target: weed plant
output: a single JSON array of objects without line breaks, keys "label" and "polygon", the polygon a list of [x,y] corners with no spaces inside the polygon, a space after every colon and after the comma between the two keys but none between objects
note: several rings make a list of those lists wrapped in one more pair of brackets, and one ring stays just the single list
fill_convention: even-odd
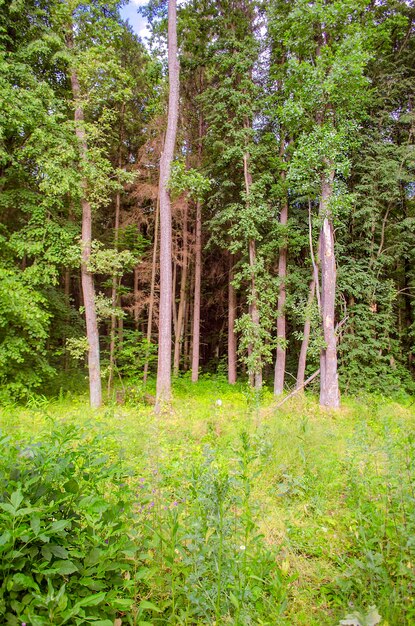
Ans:
[{"label": "weed plant", "polygon": [[175,380],[175,400],[171,412],[161,417],[139,401],[120,406],[115,403],[98,412],[88,411],[83,398],[63,394],[57,401],[44,396],[30,400],[28,408],[10,407],[0,412],[0,422],[5,430],[0,461],[0,624],[22,625],[97,624],[101,626],[204,625],[334,626],[339,623],[357,626],[409,626],[414,624],[414,543],[415,436],[414,413],[406,399],[399,404],[379,396],[345,400],[339,413],[320,412],[313,397],[298,397],[275,413],[269,408],[270,396],[265,390],[260,398],[250,395],[243,384],[231,388],[224,379],[204,378],[195,386],[183,376]]}]

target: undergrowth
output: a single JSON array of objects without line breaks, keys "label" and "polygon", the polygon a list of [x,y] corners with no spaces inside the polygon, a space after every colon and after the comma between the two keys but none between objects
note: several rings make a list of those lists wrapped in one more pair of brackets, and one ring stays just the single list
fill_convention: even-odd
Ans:
[{"label": "undergrowth", "polygon": [[62,395],[57,401],[42,397],[25,408],[9,407],[0,414],[3,431],[0,464],[0,622],[11,625],[90,624],[105,626],[165,624],[189,625],[217,624],[287,626],[368,626],[409,626],[414,623],[415,449],[414,411],[405,398],[401,404],[371,395],[362,400],[346,400],[340,413],[321,412],[312,397],[298,398],[274,413],[268,392],[254,398],[244,386],[229,387],[224,380],[204,379],[195,387],[184,378],[175,380],[175,401],[170,413],[155,418],[151,407],[130,400],[125,406],[109,405],[97,414],[85,408],[84,399]]}]

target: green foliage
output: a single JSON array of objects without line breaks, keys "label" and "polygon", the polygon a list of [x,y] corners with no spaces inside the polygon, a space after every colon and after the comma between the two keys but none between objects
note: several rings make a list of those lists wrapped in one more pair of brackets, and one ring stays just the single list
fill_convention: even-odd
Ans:
[{"label": "green foliage", "polygon": [[122,467],[101,453],[102,438],[89,434],[88,430],[60,424],[38,441],[17,443],[5,436],[1,440],[0,481],[0,516],[2,532],[0,539],[0,566],[2,581],[0,591],[0,612],[8,625],[13,626],[26,622],[38,626],[49,624],[112,624],[118,613],[130,608],[135,600],[131,577],[133,558],[137,548],[130,539],[132,512],[132,494]]},{"label": "green foliage", "polygon": [[340,589],[350,597],[357,606],[364,606],[375,602],[382,616],[391,624],[411,624],[415,617],[413,597],[414,574],[413,565],[415,556],[413,537],[415,530],[413,514],[414,447],[415,437],[412,428],[405,427],[395,418],[376,416],[376,406],[374,416],[359,424],[349,446],[347,463],[348,481],[347,501],[351,512],[350,532],[354,534],[353,548],[343,574],[339,579]]},{"label": "green foliage", "polygon": [[49,334],[50,315],[47,309],[47,303],[45,297],[26,283],[23,277],[13,270],[0,268],[0,383],[2,387],[0,398],[3,402],[11,398],[22,398],[30,391],[40,386],[43,381],[54,372],[46,357],[46,345]]},{"label": "green foliage", "polygon": [[176,160],[173,164],[169,184],[170,188],[174,193],[179,195],[182,193],[187,192],[190,197],[195,200],[202,200],[210,189],[211,181],[204,176],[194,168],[186,168],[184,160]]},{"label": "green foliage", "polygon": [[148,341],[140,331],[130,330],[124,330],[123,334],[122,341],[117,341],[115,351],[116,370],[122,378],[126,380],[131,379],[142,379],[145,362],[151,367],[156,361],[157,357],[157,346]]}]

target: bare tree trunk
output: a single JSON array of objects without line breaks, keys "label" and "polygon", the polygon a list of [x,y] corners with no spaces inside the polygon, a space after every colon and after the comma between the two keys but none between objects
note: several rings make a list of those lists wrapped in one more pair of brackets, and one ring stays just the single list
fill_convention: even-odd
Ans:
[{"label": "bare tree trunk", "polygon": [[[256,286],[255,272],[256,260],[256,245],[255,241],[251,239],[248,245],[249,259],[249,263],[251,270],[251,301],[250,312],[254,333],[256,336],[256,342],[259,342],[260,320],[258,306],[258,296]],[[249,153],[245,151],[243,159],[246,198],[246,202],[249,203],[249,196],[252,183],[252,176],[249,167]],[[251,374],[250,379],[251,381],[253,376],[253,385],[256,389],[260,389],[262,386],[262,370],[261,363],[259,362],[255,364],[254,370]],[[245,119],[245,128],[249,128],[249,122]],[[257,349],[258,345],[254,347]]]},{"label": "bare tree trunk", "polygon": [[304,386],[307,353],[311,328],[311,318],[310,311],[313,300],[314,300],[316,283],[314,277],[310,283],[306,317],[304,325],[303,338],[300,351],[297,374],[296,385],[296,390],[301,390]]},{"label": "bare tree trunk", "polygon": [[334,320],[335,308],[336,278],[336,269],[334,245],[334,233],[331,213],[329,207],[329,203],[333,190],[334,171],[330,170],[328,178],[323,178],[322,185],[322,192],[319,212],[323,222],[320,235],[321,267],[321,299],[323,332],[325,347],[321,352],[320,361],[321,376],[320,399],[320,405],[330,408],[338,408],[340,404],[340,398],[338,382],[337,361],[337,352]]},{"label": "bare tree trunk", "polygon": [[234,278],[233,267],[233,256],[230,256],[229,278],[228,287],[228,380],[229,384],[235,384],[237,379],[237,346],[236,335],[234,329],[237,313],[237,300],[236,291],[232,283]]},{"label": "bare tree trunk", "polygon": [[[100,357],[98,324],[96,315],[94,282],[92,273],[88,270],[88,266],[91,253],[92,229],[92,219],[91,206],[87,196],[88,183],[85,177],[81,181],[82,193],[81,197],[82,217],[82,226],[81,243],[82,247],[81,274],[82,291],[85,310],[86,326],[88,345],[88,362],[90,401],[91,407],[96,408],[102,405],[102,396],[100,366]],[[73,98],[75,105],[75,132],[79,143],[81,161],[87,161],[87,141],[83,124],[84,120],[84,114],[81,102],[80,84],[75,69],[71,69],[70,78]],[[73,37],[72,32],[68,32],[66,42],[69,49],[73,50]]]},{"label": "bare tree trunk", "polygon": [[[154,233],[154,241],[152,261],[152,268],[150,292],[146,338],[148,346],[150,344],[151,340],[154,303],[156,268],[157,255],[158,233],[159,211],[159,201],[157,197],[156,209]],[[143,378],[143,382],[146,383],[148,375],[149,357],[149,351],[147,348],[144,367]]]},{"label": "bare tree trunk", "polygon": [[179,303],[177,319],[177,324],[175,337],[173,369],[174,375],[177,376],[179,372],[180,358],[181,349],[183,341],[184,329],[184,324],[187,290],[188,250],[188,219],[187,221],[188,206],[186,201],[184,208],[182,234],[183,243],[182,258],[182,269],[181,274]]},{"label": "bare tree trunk", "polygon": [[[274,383],[274,395],[281,395],[284,390],[285,369],[286,359],[286,348],[285,344],[286,338],[286,319],[285,314],[286,290],[287,256],[287,244],[286,243],[280,248],[278,268],[279,290],[277,308],[277,344]],[[288,202],[286,198],[281,209],[280,222],[280,226],[286,226],[288,219]],[[285,178],[285,172],[281,172],[281,176],[284,181]]]},{"label": "bare tree trunk", "polygon": [[159,337],[156,411],[160,411],[164,403],[169,402],[171,398],[171,354],[172,310],[172,271],[171,262],[172,228],[170,197],[168,186],[176,139],[179,108],[179,64],[177,50],[177,37],[176,0],[168,0],[168,49],[169,93],[168,118],[165,142],[160,164],[159,196],[160,200],[160,295],[159,318]]}]

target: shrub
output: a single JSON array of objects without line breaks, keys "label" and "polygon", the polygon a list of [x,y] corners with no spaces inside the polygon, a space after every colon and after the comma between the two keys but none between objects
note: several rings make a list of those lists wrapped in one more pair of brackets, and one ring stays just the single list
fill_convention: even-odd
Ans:
[{"label": "shrub", "polygon": [[102,441],[99,435],[89,436],[88,431],[69,425],[63,425],[55,428],[41,440],[27,444],[17,444],[4,437],[0,441],[0,577],[0,614],[9,626],[18,626],[26,622],[33,626],[93,623],[97,626],[112,626],[118,613],[129,610],[133,603],[133,584],[131,575],[135,546],[129,538],[133,497],[119,463],[113,463],[99,451]]}]

